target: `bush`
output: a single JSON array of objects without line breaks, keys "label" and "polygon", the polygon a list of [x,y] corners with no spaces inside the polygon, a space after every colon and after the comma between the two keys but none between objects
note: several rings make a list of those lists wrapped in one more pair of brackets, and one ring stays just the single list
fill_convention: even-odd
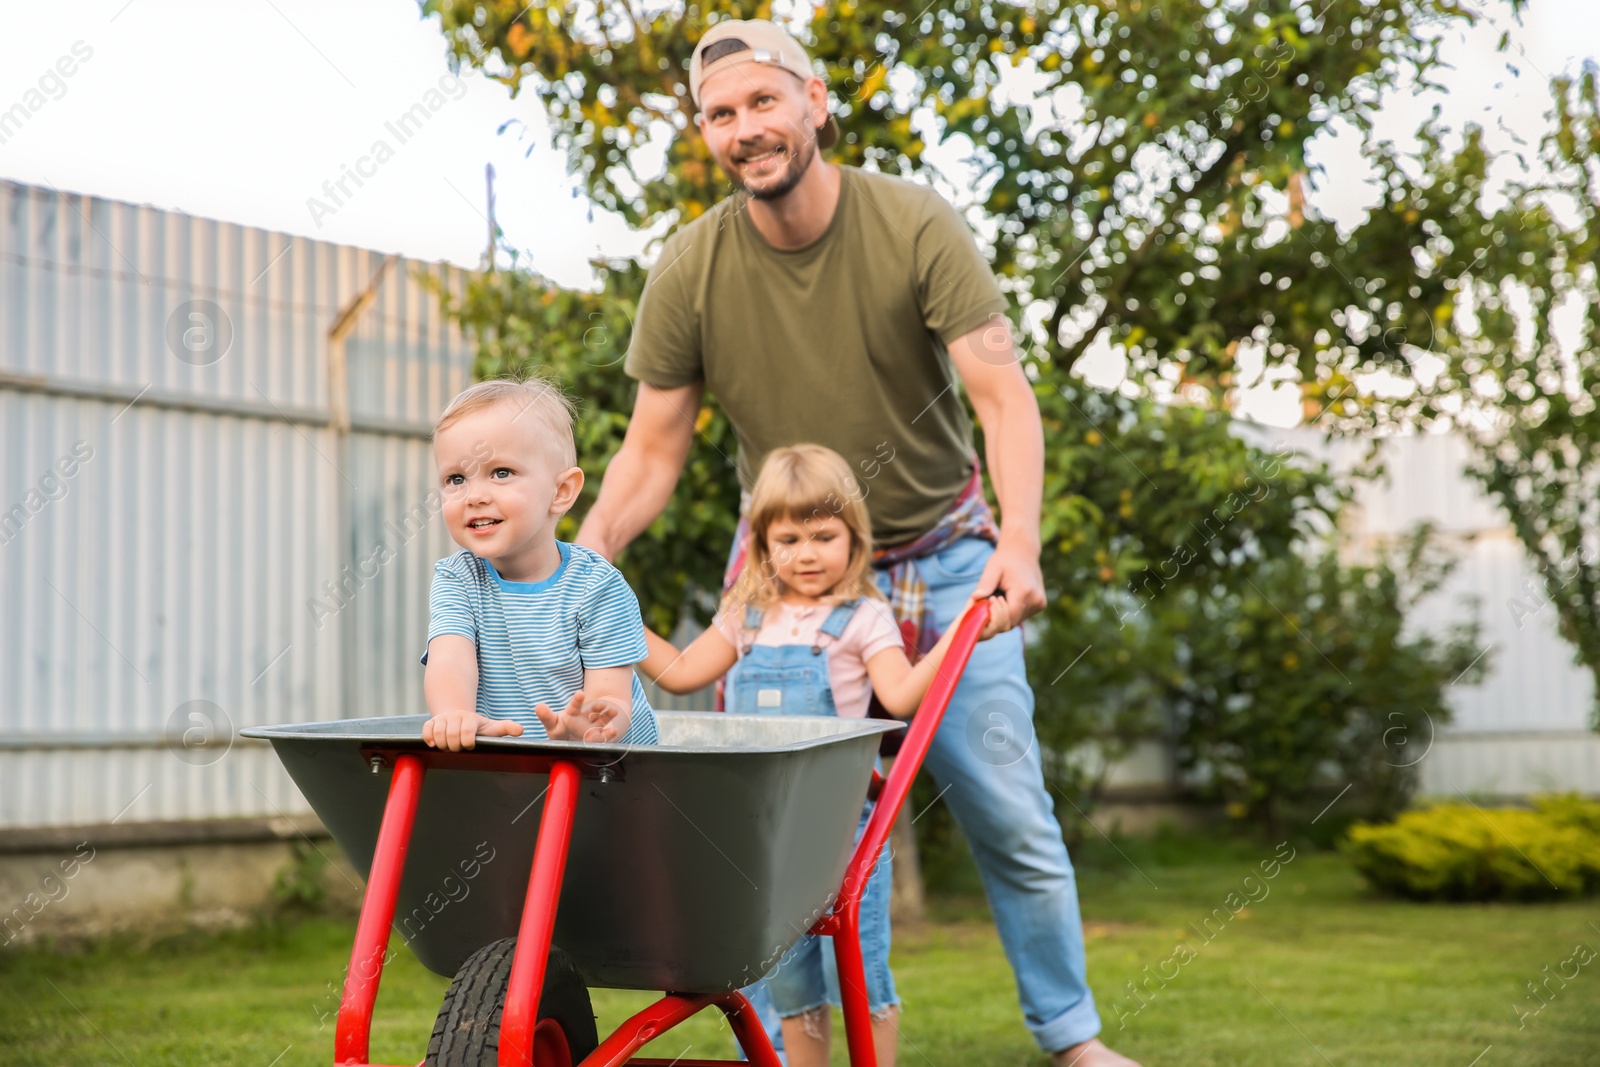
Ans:
[{"label": "bush", "polygon": [[1526,900],[1579,895],[1600,889],[1600,804],[1570,794],[1536,799],[1534,810],[1511,808],[1489,809],[1451,804],[1406,813],[1387,825],[1357,824],[1350,829],[1345,848],[1359,872],[1378,888],[1418,900]]},{"label": "bush", "polygon": [[1304,805],[1319,789],[1351,784],[1350,809],[1368,819],[1389,819],[1407,808],[1419,759],[1407,756],[1451,716],[1445,690],[1485,668],[1477,622],[1469,619],[1438,635],[1409,624],[1419,603],[1438,591],[1453,566],[1425,527],[1366,562],[1345,562],[1337,546],[1291,551],[1247,562],[1211,587],[1172,591],[1154,600],[1146,613],[1170,634],[1175,653],[1154,663],[1173,722],[1177,765],[1195,777],[1200,795],[1219,800],[1278,840],[1286,808]]}]

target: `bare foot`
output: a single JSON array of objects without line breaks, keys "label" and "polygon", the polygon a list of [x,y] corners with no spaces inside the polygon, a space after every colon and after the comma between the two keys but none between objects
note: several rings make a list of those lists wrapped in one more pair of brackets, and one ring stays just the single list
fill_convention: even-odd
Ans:
[{"label": "bare foot", "polygon": [[1092,1039],[1054,1053],[1052,1057],[1053,1067],[1141,1067],[1138,1063],[1111,1050],[1098,1039]]}]

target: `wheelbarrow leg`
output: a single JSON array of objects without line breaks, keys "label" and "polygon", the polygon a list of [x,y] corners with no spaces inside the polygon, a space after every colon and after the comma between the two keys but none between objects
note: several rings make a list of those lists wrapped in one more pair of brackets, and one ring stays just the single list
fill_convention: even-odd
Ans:
[{"label": "wheelbarrow leg", "polygon": [[[612,1067],[632,1063],[656,1065],[717,1063],[735,1067],[782,1067],[758,1014],[743,994],[736,990],[719,994],[669,994],[638,1012],[622,1023],[579,1067]],[[712,1004],[723,1012],[748,1059],[748,1066],[735,1061],[685,1060],[683,1055],[671,1061],[654,1059],[634,1060],[633,1053]]]},{"label": "wheelbarrow leg", "polygon": [[859,930],[860,895],[858,890],[847,902],[844,910],[836,915],[830,932],[833,939],[840,997],[851,1067],[877,1067],[876,1053]]},{"label": "wheelbarrow leg", "polygon": [[335,1040],[335,1064],[368,1064],[372,1016],[388,945],[397,899],[424,776],[423,762],[415,755],[397,756],[372,861],[337,1020]]},{"label": "wheelbarrow leg", "polygon": [[725,1015],[741,1048],[752,1067],[781,1067],[781,1063],[774,1050],[765,1026],[756,1010],[742,993],[735,991],[719,996],[715,1002]]},{"label": "wheelbarrow leg", "polygon": [[501,1022],[498,1058],[499,1067],[531,1067],[537,1011],[571,837],[580,780],[578,765],[568,761],[557,761],[551,767],[514,958],[508,980],[507,994]]}]

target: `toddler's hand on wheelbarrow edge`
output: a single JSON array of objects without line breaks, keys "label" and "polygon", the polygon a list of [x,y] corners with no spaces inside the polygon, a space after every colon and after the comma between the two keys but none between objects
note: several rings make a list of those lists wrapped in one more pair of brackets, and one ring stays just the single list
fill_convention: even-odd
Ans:
[{"label": "toddler's hand on wheelbarrow edge", "polygon": [[572,696],[566,708],[559,715],[542,703],[536,706],[535,712],[551,740],[567,740],[603,743],[616,741],[626,733],[631,723],[631,710],[618,699],[608,696],[590,698],[581,689]]},{"label": "toddler's hand on wheelbarrow edge", "polygon": [[422,737],[428,745],[455,751],[474,748],[476,736],[521,736],[524,727],[514,721],[491,719],[471,711],[446,711],[433,715],[423,726]]}]

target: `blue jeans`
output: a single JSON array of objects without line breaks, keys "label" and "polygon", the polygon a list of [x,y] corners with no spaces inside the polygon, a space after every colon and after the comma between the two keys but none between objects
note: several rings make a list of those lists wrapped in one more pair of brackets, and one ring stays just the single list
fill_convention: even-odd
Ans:
[{"label": "blue jeans", "polygon": [[[1014,972],[1026,1024],[1039,1046],[1049,1053],[1095,1037],[1102,1025],[1086,980],[1085,955],[1074,871],[1042,776],[1040,754],[1032,729],[1034,698],[1025,673],[1020,627],[976,645],[924,763],[940,789],[971,849],[982,878],[1000,938]],[[917,564],[927,585],[938,628],[947,630],[966,603],[994,549],[986,540],[964,537]],[[887,574],[878,573],[878,582],[887,591]]]},{"label": "blue jeans", "polygon": [[[829,1003],[840,1007],[839,981],[832,937],[807,934],[788,950],[764,980],[776,1013],[782,1018],[798,1015]],[[859,932],[869,1008],[877,1016],[899,1003],[889,962],[891,934],[889,909],[892,892],[891,853],[886,846],[872,870],[862,895],[859,913]],[[856,836],[859,841],[874,805],[869,802],[861,817]]]}]

